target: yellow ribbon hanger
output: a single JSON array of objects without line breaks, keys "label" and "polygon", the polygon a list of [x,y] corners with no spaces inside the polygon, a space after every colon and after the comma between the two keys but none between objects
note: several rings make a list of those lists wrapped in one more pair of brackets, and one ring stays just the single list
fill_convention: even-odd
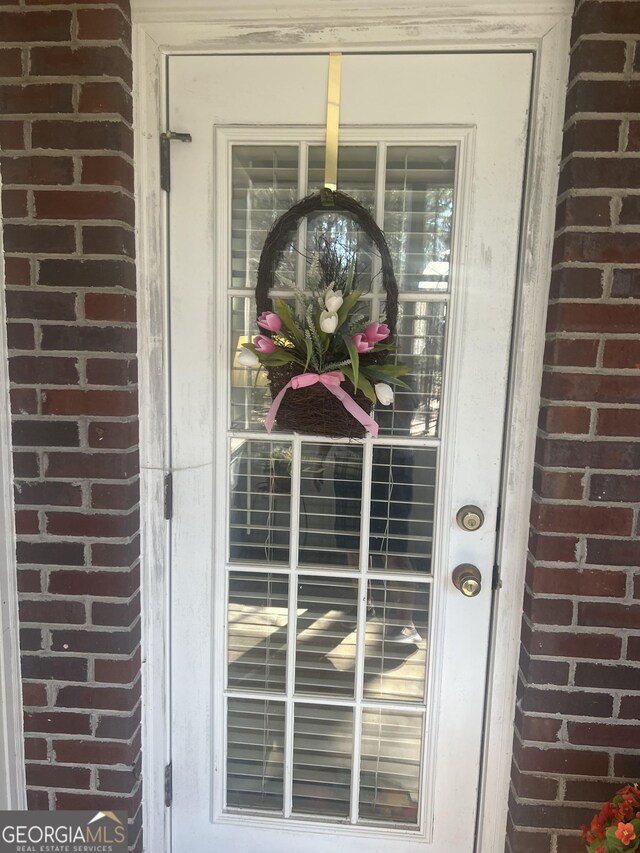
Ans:
[{"label": "yellow ribbon hanger", "polygon": [[324,184],[325,188],[335,192],[337,188],[338,146],[340,107],[341,81],[341,67],[342,57],[341,53],[331,53],[329,59],[326,130],[325,179]]}]

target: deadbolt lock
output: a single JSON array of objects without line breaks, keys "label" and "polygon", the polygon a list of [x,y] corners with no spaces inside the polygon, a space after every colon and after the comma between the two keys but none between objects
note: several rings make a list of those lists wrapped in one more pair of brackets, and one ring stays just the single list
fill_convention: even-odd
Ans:
[{"label": "deadbolt lock", "polygon": [[481,574],[478,568],[471,564],[461,564],[454,569],[452,575],[452,581],[454,585],[461,593],[467,597],[474,597],[480,593],[481,589]]},{"label": "deadbolt lock", "polygon": [[463,530],[470,531],[474,531],[480,528],[484,522],[484,515],[482,511],[479,507],[472,505],[466,505],[459,510],[456,516],[456,520],[458,524]]}]

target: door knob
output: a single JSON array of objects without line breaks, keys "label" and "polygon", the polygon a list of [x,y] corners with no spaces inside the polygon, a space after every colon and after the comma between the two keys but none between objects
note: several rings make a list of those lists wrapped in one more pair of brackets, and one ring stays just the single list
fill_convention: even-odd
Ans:
[{"label": "door knob", "polygon": [[480,528],[484,522],[484,515],[482,511],[479,507],[472,505],[466,505],[459,510],[456,516],[456,521],[461,528],[468,531],[474,531]]},{"label": "door knob", "polygon": [[464,595],[468,597],[473,597],[479,594],[481,590],[481,574],[478,568],[471,564],[461,564],[454,569],[452,575],[452,581],[455,587]]}]

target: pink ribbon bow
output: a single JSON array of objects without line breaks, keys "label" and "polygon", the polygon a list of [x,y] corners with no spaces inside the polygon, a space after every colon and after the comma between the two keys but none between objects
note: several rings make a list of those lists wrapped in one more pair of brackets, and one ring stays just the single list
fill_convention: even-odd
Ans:
[{"label": "pink ribbon bow", "polygon": [[357,404],[353,398],[340,387],[345,378],[341,371],[332,371],[321,374],[307,372],[293,377],[280,391],[273,401],[265,420],[265,429],[270,433],[273,427],[277,413],[285,393],[290,389],[296,390],[314,385],[319,382],[342,403],[345,409],[375,437],[378,433],[378,423]]}]

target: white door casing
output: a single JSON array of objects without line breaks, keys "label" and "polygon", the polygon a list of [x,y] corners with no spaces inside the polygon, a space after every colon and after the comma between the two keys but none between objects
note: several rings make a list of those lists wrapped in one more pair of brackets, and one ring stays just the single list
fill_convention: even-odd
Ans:
[{"label": "white door casing", "polygon": [[[532,57],[526,54],[498,55],[344,57],[342,117],[345,141],[371,138],[372,126],[389,125],[390,139],[458,145],[457,220],[453,260],[455,276],[444,429],[448,450],[441,465],[440,548],[434,642],[431,700],[437,695],[430,728],[426,811],[421,832],[406,833],[402,845],[413,839],[435,853],[449,847],[450,820],[459,818],[446,803],[463,802],[470,819],[456,830],[462,849],[472,850],[479,766],[496,516],[510,335],[517,266],[517,253]],[[215,389],[226,386],[227,354],[219,294],[224,291],[227,186],[218,186],[234,135],[237,124],[257,143],[254,126],[265,125],[265,142],[277,141],[277,126],[309,127],[308,136],[317,140],[325,103],[327,59],[323,57],[174,57],[169,64],[170,129],[192,133],[193,143],[173,149],[170,206],[172,453],[174,492],[172,609],[174,850],[200,851],[218,842],[229,851],[259,840],[266,850],[297,848],[302,838],[290,825],[284,835],[271,818],[221,816],[212,793],[212,773],[219,780],[223,773],[211,743],[223,681],[210,679],[215,657],[211,580],[215,575],[212,519],[218,511],[225,452],[211,440],[225,427]],[[467,602],[448,581],[451,570],[459,562],[477,562],[484,574],[484,590],[478,598]],[[471,535],[454,526],[455,509],[466,503],[480,503],[488,517],[483,530]],[[389,848],[393,838],[364,827],[342,839],[350,850]],[[301,831],[311,851],[338,828],[309,825]],[[407,79],[415,82],[408,97],[397,97]],[[288,93],[277,106],[268,97],[273,90]],[[379,109],[380,93],[395,93]]]}]

